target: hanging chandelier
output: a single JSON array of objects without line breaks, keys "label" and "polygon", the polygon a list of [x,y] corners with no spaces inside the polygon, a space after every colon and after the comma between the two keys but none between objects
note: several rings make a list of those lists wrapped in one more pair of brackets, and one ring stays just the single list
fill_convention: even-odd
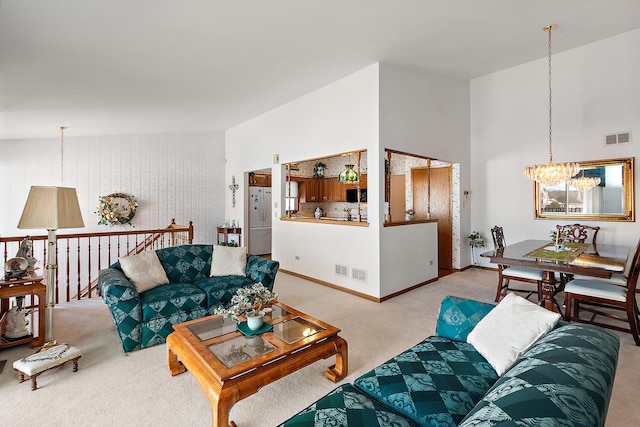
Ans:
[{"label": "hanging chandelier", "polygon": [[581,171],[581,176],[578,178],[574,178],[569,181],[569,184],[581,193],[583,193],[586,191],[599,185],[602,180],[598,177],[584,177],[584,171]]},{"label": "hanging chandelier", "polygon": [[340,173],[338,178],[339,182],[344,183],[354,183],[358,181],[359,177],[357,172],[353,169],[355,165],[351,164],[347,164],[349,165],[345,165],[345,170]]},{"label": "hanging chandelier", "polygon": [[551,31],[557,27],[556,23],[542,29],[548,33],[548,66],[549,110],[549,161],[547,164],[535,165],[526,167],[524,172],[527,177],[541,184],[552,186],[568,181],[580,171],[580,164],[574,162],[562,163],[553,163],[552,146],[552,110],[551,59]]}]

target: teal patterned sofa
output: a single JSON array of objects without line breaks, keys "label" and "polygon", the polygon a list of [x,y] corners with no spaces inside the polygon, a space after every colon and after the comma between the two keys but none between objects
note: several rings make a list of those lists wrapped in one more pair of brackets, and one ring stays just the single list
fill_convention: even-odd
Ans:
[{"label": "teal patterned sofa", "polygon": [[343,384],[285,422],[282,427],[360,426],[364,427],[387,426],[403,427],[428,426],[502,426],[589,427],[604,426],[618,359],[619,339],[615,334],[596,326],[563,322],[536,342],[499,378],[491,365],[466,340],[470,331],[494,306],[490,304],[454,297],[446,297],[442,302],[435,335],[426,339],[356,379],[353,384]]},{"label": "teal patterned sofa", "polygon": [[220,276],[210,277],[213,245],[192,244],[165,248],[155,250],[170,283],[139,293],[123,272],[118,262],[99,272],[98,289],[109,308],[125,353],[166,342],[167,335],[174,331],[172,325],[213,314],[214,309],[221,306],[227,306],[238,288],[250,286],[259,282],[272,291],[279,266],[279,262],[247,254],[246,276]]}]

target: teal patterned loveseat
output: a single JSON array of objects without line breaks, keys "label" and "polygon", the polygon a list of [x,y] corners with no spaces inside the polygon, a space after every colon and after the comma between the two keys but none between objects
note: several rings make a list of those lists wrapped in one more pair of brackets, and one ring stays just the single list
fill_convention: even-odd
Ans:
[{"label": "teal patterned loveseat", "polygon": [[279,266],[279,262],[252,255],[247,255],[246,276],[219,276],[209,277],[213,251],[213,245],[192,244],[164,248],[156,250],[157,255],[170,283],[139,293],[123,272],[118,262],[99,272],[98,289],[109,308],[125,353],[166,342],[167,335],[174,331],[172,325],[213,314],[214,309],[221,306],[227,306],[238,288],[251,286],[259,282],[272,291]]},{"label": "teal patterned loveseat", "polygon": [[426,339],[356,379],[353,384],[343,384],[285,422],[280,427],[364,426],[368,427],[463,426],[500,426],[591,427],[604,426],[618,359],[619,338],[611,332],[595,326],[562,322],[530,347],[502,376],[498,377],[492,367],[466,340],[470,331],[494,306],[490,304],[454,297],[446,297],[442,302],[435,335]]}]

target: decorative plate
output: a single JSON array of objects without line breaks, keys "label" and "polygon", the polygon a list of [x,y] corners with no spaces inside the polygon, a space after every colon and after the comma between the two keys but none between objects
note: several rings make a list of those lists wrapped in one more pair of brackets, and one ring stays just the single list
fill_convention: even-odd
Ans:
[{"label": "decorative plate", "polygon": [[267,332],[273,328],[273,326],[272,325],[265,322],[262,327],[257,330],[251,330],[248,326],[246,321],[242,321],[244,322],[237,323],[237,329],[246,336],[258,335]]}]

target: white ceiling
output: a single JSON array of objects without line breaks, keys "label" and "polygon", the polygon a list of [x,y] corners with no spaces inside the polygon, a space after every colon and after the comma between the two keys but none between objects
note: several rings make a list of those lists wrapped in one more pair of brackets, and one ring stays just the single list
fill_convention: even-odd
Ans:
[{"label": "white ceiling", "polygon": [[236,0],[0,0],[0,140],[58,136],[60,125],[68,126],[67,136],[224,130],[374,63],[385,62],[406,65],[469,79],[547,56],[547,37],[541,28],[555,22],[559,26],[553,33],[553,53],[559,52],[640,28],[640,0]]}]

